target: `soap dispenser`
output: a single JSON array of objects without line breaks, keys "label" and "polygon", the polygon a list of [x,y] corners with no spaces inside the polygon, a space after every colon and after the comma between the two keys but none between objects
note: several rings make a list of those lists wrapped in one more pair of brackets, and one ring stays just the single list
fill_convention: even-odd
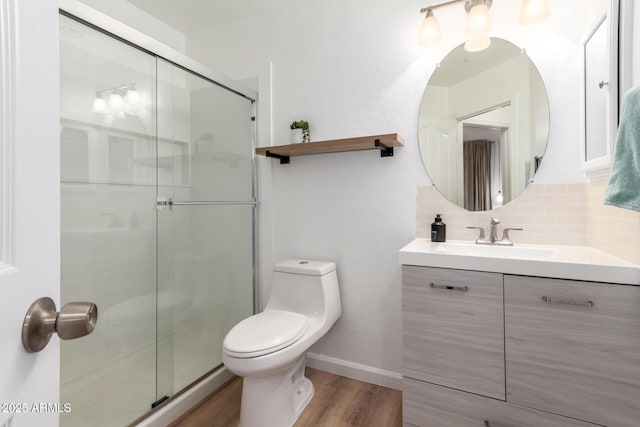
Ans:
[{"label": "soap dispenser", "polygon": [[446,242],[446,226],[443,222],[440,214],[436,214],[436,217],[434,221],[431,225],[431,242]]}]

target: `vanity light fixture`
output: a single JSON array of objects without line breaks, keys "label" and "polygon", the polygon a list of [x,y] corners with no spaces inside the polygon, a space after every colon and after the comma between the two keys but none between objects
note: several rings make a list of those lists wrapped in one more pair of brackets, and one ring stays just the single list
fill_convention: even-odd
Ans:
[{"label": "vanity light fixture", "polygon": [[485,49],[490,46],[491,42],[489,35],[492,29],[490,20],[489,11],[492,1],[490,0],[467,0],[465,3],[465,9],[468,15],[465,31],[466,43],[465,41],[464,49],[469,52],[477,52]]},{"label": "vanity light fixture", "polygon": [[520,25],[529,25],[536,24],[545,20],[550,16],[550,9],[549,5],[548,0],[524,0],[519,21]]},{"label": "vanity light fixture", "polygon": [[125,113],[135,115],[140,108],[141,98],[133,83],[112,88],[104,89],[96,92],[93,104],[92,111],[96,113],[107,114],[111,114],[117,117],[124,117]]},{"label": "vanity light fixture", "polygon": [[[486,49],[492,43],[490,38],[491,26],[489,11],[493,0],[453,0],[420,9],[420,13],[427,13],[421,27],[418,42],[422,46],[433,46],[441,41],[442,36],[439,24],[433,10],[437,8],[464,1],[466,11],[468,15],[465,30],[465,51],[476,52]],[[524,0],[519,21],[521,25],[528,25],[541,22],[550,16],[550,11],[548,0]]]},{"label": "vanity light fixture", "polygon": [[102,113],[106,112],[107,108],[107,104],[104,98],[101,97],[99,93],[97,93],[95,98],[94,98],[92,111],[96,113]]},{"label": "vanity light fixture", "polygon": [[437,19],[433,13],[432,9],[428,8],[426,12],[426,16],[422,24],[420,31],[419,44],[426,47],[435,45],[441,42],[442,36],[439,24]]},{"label": "vanity light fixture", "polygon": [[109,103],[111,107],[118,109],[122,107],[124,102],[123,97],[118,93],[114,92],[110,94],[109,99]]},{"label": "vanity light fixture", "polygon": [[125,96],[125,100],[129,103],[135,105],[139,105],[140,103],[140,94],[134,89],[136,88],[132,88],[127,90]]}]

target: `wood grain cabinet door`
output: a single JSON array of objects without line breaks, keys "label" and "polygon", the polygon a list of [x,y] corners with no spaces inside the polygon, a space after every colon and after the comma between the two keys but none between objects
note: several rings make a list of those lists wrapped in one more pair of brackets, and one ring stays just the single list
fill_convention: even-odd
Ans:
[{"label": "wood grain cabinet door", "polygon": [[405,378],[403,382],[403,423],[405,427],[596,427],[596,425],[500,401],[423,382]]},{"label": "wood grain cabinet door", "polygon": [[640,286],[631,286],[513,276],[505,276],[505,314],[507,401],[552,412],[611,427],[621,426],[640,427]]},{"label": "wood grain cabinet door", "polygon": [[404,376],[499,399],[505,400],[504,358],[503,283],[502,274],[410,266],[403,266],[403,341],[404,355],[403,372]]}]

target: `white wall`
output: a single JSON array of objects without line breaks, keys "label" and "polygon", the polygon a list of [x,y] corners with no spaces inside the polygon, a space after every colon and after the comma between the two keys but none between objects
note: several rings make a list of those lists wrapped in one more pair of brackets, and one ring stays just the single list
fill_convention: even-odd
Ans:
[{"label": "white wall", "polygon": [[[415,43],[422,16],[418,12],[426,1],[358,0],[347,2],[302,0],[257,16],[193,34],[187,40],[187,54],[236,79],[265,75],[266,64],[272,61],[270,110],[273,128],[260,134],[260,145],[287,144],[289,123],[300,118],[310,120],[312,141],[396,131],[405,138],[405,147],[396,150],[396,157],[381,159],[375,151],[293,158],[290,165],[271,164],[270,159],[259,159],[260,166],[272,167],[271,183],[260,183],[272,187],[271,198],[265,202],[272,207],[272,223],[260,223],[272,229],[273,239],[260,253],[275,260],[293,256],[327,259],[337,261],[344,315],[331,332],[312,350],[318,354],[397,373],[401,371],[401,272],[396,251],[416,235],[416,186],[430,184],[418,152],[417,123],[420,100],[432,70],[450,49],[462,42],[465,15],[461,4],[437,10],[446,41],[440,46],[424,50]],[[553,17],[541,26],[522,28],[517,25],[520,2],[495,2],[491,10],[495,35],[523,47],[539,69],[549,92],[551,114],[550,143],[537,179],[538,183],[569,183],[585,181],[579,165],[579,42],[593,11],[603,1],[593,0],[585,7],[584,1],[552,1]],[[268,292],[268,274],[262,272],[263,285]]]}]

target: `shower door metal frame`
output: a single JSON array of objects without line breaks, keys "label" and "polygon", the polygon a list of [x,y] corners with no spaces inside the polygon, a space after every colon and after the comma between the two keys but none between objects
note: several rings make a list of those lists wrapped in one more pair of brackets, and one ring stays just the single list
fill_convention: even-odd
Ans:
[{"label": "shower door metal frame", "polygon": [[258,255],[258,208],[257,181],[255,151],[257,144],[257,127],[258,121],[256,103],[258,96],[257,92],[221,74],[144,34],[75,0],[58,0],[60,14],[84,24],[96,30],[155,57],[162,59],[213,84],[225,89],[247,99],[252,103],[253,111],[253,123],[251,151],[252,195],[252,200],[232,202],[172,202],[167,204],[172,205],[186,204],[191,205],[215,205],[222,204],[253,205],[252,213],[253,217],[253,267],[253,312],[256,313],[261,310],[258,281]]},{"label": "shower door metal frame", "polygon": [[136,48],[161,58],[179,67],[196,74],[217,85],[227,89],[254,102],[259,98],[257,92],[220,73],[215,71],[185,55],[136,30],[75,0],[59,0],[59,9],[62,14],[76,20],[84,23],[98,30],[122,41]]}]

